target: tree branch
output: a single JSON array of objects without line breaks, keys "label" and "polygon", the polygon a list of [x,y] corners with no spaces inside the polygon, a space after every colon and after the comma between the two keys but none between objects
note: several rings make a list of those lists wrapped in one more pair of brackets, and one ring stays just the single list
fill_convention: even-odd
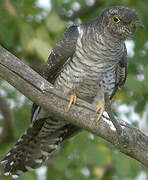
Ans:
[{"label": "tree branch", "polygon": [[[22,62],[16,57],[0,46],[0,76],[6,80],[15,87],[27,97],[34,102],[38,104],[49,111],[49,113],[62,120],[65,120],[93,133],[103,138],[109,142],[117,147],[120,151],[129,156],[137,160],[147,167],[148,167],[148,137],[136,128],[125,122],[121,120],[118,120],[122,126],[123,131],[120,137],[118,136],[116,131],[111,121],[110,121],[103,117],[97,124],[96,121],[97,116],[95,112],[90,104],[79,99],[77,101],[76,105],[73,105],[69,112],[65,114],[65,109],[68,103],[68,98],[63,96],[62,92],[57,90],[47,81],[37,73],[29,67]],[[48,93],[43,92],[44,89],[48,90]]]}]

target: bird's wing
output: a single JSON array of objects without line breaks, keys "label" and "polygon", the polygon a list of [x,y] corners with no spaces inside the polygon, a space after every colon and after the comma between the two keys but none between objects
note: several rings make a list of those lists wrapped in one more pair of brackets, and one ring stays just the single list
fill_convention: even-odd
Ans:
[{"label": "bird's wing", "polygon": [[65,64],[67,63],[70,58],[72,58],[75,51],[77,40],[79,36],[78,26],[71,26],[64,34],[63,38],[62,40],[58,42],[52,51],[49,57],[47,62],[45,71],[44,72],[44,76],[49,82],[53,83],[56,77]]},{"label": "bird's wing", "polygon": [[124,46],[124,50],[125,48],[123,56],[117,65],[116,72],[116,82],[114,90],[110,98],[111,99],[112,99],[118,89],[120,89],[124,86],[127,76],[127,69],[128,65],[127,60],[127,51],[125,45]]},{"label": "bird's wing", "polygon": [[[51,118],[47,112],[44,116],[44,111],[39,105],[33,104],[31,120],[30,126],[27,130],[14,146],[8,153],[5,158],[0,162],[4,167],[4,171],[5,175],[10,175],[15,178],[24,172],[29,171],[41,166],[52,154],[57,148],[57,146],[67,139],[75,134],[80,131],[80,128],[69,123],[56,120],[52,117]],[[63,39],[58,43],[57,43],[55,47],[51,53],[48,59],[47,65],[47,69],[45,71],[45,77],[49,82],[53,83],[58,73],[64,65],[68,60],[68,59],[72,57],[75,51],[76,44],[79,34],[77,26],[73,26],[68,29],[64,35]]]},{"label": "bird's wing", "polygon": [[[74,25],[70,27],[69,28],[65,33],[64,32],[63,39],[56,44],[48,58],[48,60],[45,67],[44,72],[44,78],[48,80],[49,82],[53,84],[58,74],[64,66],[69,60],[71,58],[72,58],[75,51],[77,40],[79,36],[78,26]],[[32,107],[32,108],[31,122],[35,122],[34,121],[37,117],[40,111],[40,107],[34,103]]]},{"label": "bird's wing", "polygon": [[116,86],[117,84],[118,88],[118,89],[123,87],[125,83],[127,76],[127,59],[125,58],[126,59],[123,58],[119,63],[117,69],[117,73],[118,75],[117,74],[118,77]]}]

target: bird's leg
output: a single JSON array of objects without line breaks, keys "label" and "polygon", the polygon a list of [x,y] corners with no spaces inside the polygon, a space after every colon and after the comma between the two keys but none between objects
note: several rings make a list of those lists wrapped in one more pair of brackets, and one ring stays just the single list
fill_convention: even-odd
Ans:
[{"label": "bird's leg", "polygon": [[69,103],[65,111],[66,112],[68,112],[70,109],[73,103],[74,105],[76,102],[77,97],[75,92],[72,92],[71,94]]},{"label": "bird's leg", "polygon": [[98,117],[96,121],[97,123],[99,121],[104,111],[104,106],[102,102],[100,101],[98,101],[97,106],[96,112],[98,115]]}]

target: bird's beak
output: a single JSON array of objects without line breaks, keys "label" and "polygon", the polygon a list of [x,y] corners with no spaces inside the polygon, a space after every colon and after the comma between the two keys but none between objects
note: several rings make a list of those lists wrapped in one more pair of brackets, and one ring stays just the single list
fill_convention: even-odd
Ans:
[{"label": "bird's beak", "polygon": [[144,24],[139,21],[137,21],[133,23],[136,27],[140,27],[145,28],[145,26],[143,25]]}]

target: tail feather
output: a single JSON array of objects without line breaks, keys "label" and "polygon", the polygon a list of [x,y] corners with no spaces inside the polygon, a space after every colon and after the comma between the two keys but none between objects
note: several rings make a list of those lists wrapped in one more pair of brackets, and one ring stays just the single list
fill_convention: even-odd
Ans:
[{"label": "tail feather", "polygon": [[12,149],[10,150],[6,156],[0,163],[4,167],[4,171],[5,175],[10,175],[14,178],[20,177],[19,176],[23,173],[29,171],[31,171],[39,167],[47,161],[55,151],[62,142],[66,140],[80,131],[80,128],[69,123],[60,121],[56,121],[51,118],[42,118],[35,121],[34,121],[33,125],[28,128],[28,129],[19,139]]}]

